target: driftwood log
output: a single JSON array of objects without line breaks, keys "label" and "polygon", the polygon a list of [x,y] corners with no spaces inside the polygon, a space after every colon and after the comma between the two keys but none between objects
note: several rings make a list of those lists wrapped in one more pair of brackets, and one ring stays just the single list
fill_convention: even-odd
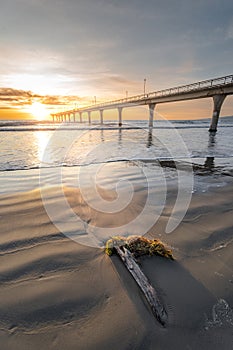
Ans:
[{"label": "driftwood log", "polygon": [[151,308],[154,315],[160,323],[164,326],[167,321],[167,315],[166,311],[164,307],[160,301],[158,295],[153,287],[149,282],[149,281],[140,268],[138,264],[134,258],[132,253],[128,249],[124,247],[115,246],[115,250],[137,283],[141,289],[143,293]]}]

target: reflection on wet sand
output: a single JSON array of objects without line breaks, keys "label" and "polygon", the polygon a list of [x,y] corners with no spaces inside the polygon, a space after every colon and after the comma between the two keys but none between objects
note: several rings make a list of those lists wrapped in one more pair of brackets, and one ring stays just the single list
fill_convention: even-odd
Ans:
[{"label": "reflection on wet sand", "polygon": [[146,147],[149,148],[153,145],[152,138],[153,137],[152,134],[153,128],[149,128],[148,134]]},{"label": "reflection on wet sand", "polygon": [[204,162],[204,166],[207,170],[211,170],[210,171],[214,169],[215,166],[214,161],[214,157],[210,156],[212,157],[206,157],[205,164]]}]

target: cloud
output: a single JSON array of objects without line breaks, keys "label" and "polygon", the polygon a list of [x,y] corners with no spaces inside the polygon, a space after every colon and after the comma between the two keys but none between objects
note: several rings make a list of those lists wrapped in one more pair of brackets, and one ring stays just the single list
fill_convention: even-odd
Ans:
[{"label": "cloud", "polygon": [[27,91],[10,88],[0,88],[0,108],[5,109],[19,107],[23,108],[24,107],[30,105],[35,102],[39,102],[49,106],[53,106],[72,105],[76,103],[81,103],[87,99],[82,97],[69,95],[70,96],[56,95],[42,95],[36,94],[30,91]]},{"label": "cloud", "polygon": [[26,104],[31,104],[32,99],[38,96],[36,95],[35,95],[30,91],[19,90],[10,88],[0,88],[0,103],[1,107],[8,108],[12,108],[18,106],[22,106]]},{"label": "cloud", "polygon": [[233,38],[232,12],[233,4],[230,0],[205,0],[176,0],[128,0],[57,0],[49,1],[23,0],[19,1],[9,0],[1,5],[0,28],[3,39],[0,45],[0,71],[1,85],[25,90],[31,90],[40,94],[46,103],[57,104],[69,103],[68,99],[64,99],[64,95],[71,95],[70,101],[82,98],[82,104],[96,94],[100,98],[113,98],[122,96],[126,90],[133,94],[140,93],[144,77],[148,77],[148,87],[153,90],[221,75],[228,74],[232,66],[231,60],[233,49],[222,37],[227,34],[228,40]]},{"label": "cloud", "polygon": [[31,91],[27,91],[19,90],[11,88],[0,88],[0,96],[4,96],[3,97],[7,96],[11,96],[12,98],[25,97],[32,97],[33,95]]},{"label": "cloud", "polygon": [[226,31],[226,39],[233,39],[233,20],[232,20],[228,27]]},{"label": "cloud", "polygon": [[138,83],[137,82],[130,80],[122,76],[118,75],[111,75],[107,77],[107,81],[108,80],[114,84],[117,84],[127,86],[134,86]]},{"label": "cloud", "polygon": [[40,102],[44,104],[51,105],[67,105],[76,103],[80,102],[85,101],[85,98],[80,97],[76,96],[70,96],[72,95],[66,96],[55,96],[49,95],[47,96],[41,96],[40,98]]}]

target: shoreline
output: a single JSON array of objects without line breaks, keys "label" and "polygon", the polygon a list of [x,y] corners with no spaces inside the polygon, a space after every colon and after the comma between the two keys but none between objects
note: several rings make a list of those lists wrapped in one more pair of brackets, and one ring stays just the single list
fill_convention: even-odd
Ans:
[{"label": "shoreline", "polygon": [[[44,186],[57,186],[61,185],[78,187],[77,174],[79,173],[79,169],[85,167],[89,173],[93,168],[99,165],[114,167],[115,165],[119,165],[119,168],[123,168],[128,165],[140,168],[147,167],[147,165],[159,168],[160,167],[165,171],[164,175],[168,183],[172,183],[176,176],[176,164],[178,164],[180,170],[187,172],[193,171],[194,179],[194,193],[202,191],[206,187],[207,189],[217,187],[223,187],[231,183],[233,176],[233,169],[229,166],[221,165],[221,157],[220,159],[212,157],[202,158],[193,158],[192,164],[183,158],[174,159],[162,157],[157,159],[150,159],[142,158],[127,160],[129,159],[114,159],[106,162],[102,162],[72,165],[55,166],[47,167],[37,167],[26,169],[10,169],[0,171],[0,196],[9,193],[24,192],[38,189]],[[58,174],[62,174],[62,179],[58,181]],[[114,182],[114,174],[111,174],[113,177]],[[115,181],[119,181],[117,177]],[[155,181],[155,186],[157,185]]]}]

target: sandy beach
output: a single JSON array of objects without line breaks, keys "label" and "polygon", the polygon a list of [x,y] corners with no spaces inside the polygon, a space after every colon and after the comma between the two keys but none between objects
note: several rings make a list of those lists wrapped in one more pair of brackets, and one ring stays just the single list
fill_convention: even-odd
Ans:
[{"label": "sandy beach", "polygon": [[[233,219],[233,182],[228,176],[228,184],[220,188],[213,187],[204,193],[194,193],[187,213],[182,222],[172,234],[164,234],[165,226],[170,215],[175,197],[175,191],[169,191],[166,206],[159,220],[147,234],[147,238],[159,238],[173,250],[175,262],[159,257],[148,257],[140,258],[141,268],[157,291],[168,313],[168,324],[163,328],[154,317],[140,290],[133,279],[117,256],[108,257],[102,249],[85,246],[73,241],[60,232],[49,219],[42,202],[40,190],[5,195],[1,195],[0,217],[1,215],[0,258],[1,279],[0,288],[0,336],[1,350],[64,349],[70,350],[113,349],[119,350],[134,349],[143,350],[182,349],[218,349],[231,350],[233,342],[233,258],[232,251],[233,237],[232,233]],[[78,189],[66,187],[63,191],[72,208],[86,219],[87,215]],[[48,191],[49,200],[59,208],[60,199],[55,186]],[[111,219],[102,216],[101,225],[111,226]],[[135,208],[124,214],[124,218],[133,216]],[[99,223],[95,214],[91,213],[89,219]],[[103,194],[111,200],[111,192]]]},{"label": "sandy beach", "polygon": [[0,4],[0,281],[0,350],[233,350],[233,58],[233,0],[212,1],[170,0],[127,1],[122,0],[6,0]]}]

